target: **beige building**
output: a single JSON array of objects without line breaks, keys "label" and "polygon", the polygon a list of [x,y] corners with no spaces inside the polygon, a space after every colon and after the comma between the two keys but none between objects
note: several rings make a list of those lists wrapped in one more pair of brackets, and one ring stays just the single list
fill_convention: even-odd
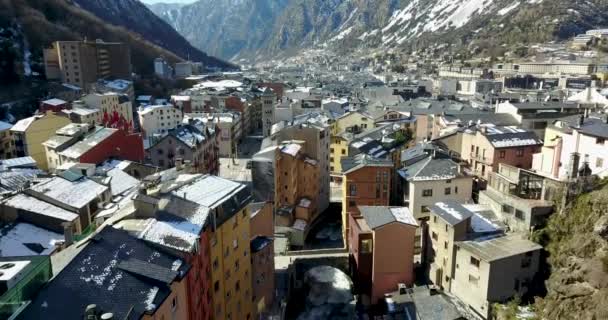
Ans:
[{"label": "beige building", "polygon": [[526,293],[539,268],[541,246],[523,238],[517,234],[504,234],[502,228],[485,209],[478,206],[465,206],[453,201],[437,202],[431,209],[431,217],[429,221],[429,240],[426,251],[430,259],[429,277],[434,284],[453,295],[471,308],[473,312],[485,319],[490,318],[492,304],[506,301],[516,296],[521,296]]},{"label": "beige building", "polygon": [[183,122],[183,112],[172,105],[154,105],[150,106],[140,107],[138,111],[139,124],[145,138],[150,139],[154,136],[164,137],[170,130],[177,128]]},{"label": "beige building", "polygon": [[11,129],[15,146],[15,152],[17,157],[30,156],[35,160],[40,169],[47,170],[48,168],[47,160],[43,144],[49,137],[53,136],[58,129],[70,124],[70,119],[66,117],[55,114],[51,112],[47,112],[49,113],[37,115],[18,121]]},{"label": "beige building", "polygon": [[114,77],[128,79],[131,77],[131,69],[130,50],[127,44],[119,43],[110,43],[99,40],[95,41],[86,41],[57,41],[53,43],[51,48],[44,49],[44,60],[47,79],[52,80],[59,80],[66,83],[78,86],[86,90],[90,85],[94,83],[99,79],[109,77]]},{"label": "beige building", "polygon": [[81,100],[90,108],[97,109],[101,111],[99,120],[97,120],[97,124],[102,124],[107,121],[113,121],[111,120],[117,116],[133,126],[133,110],[132,103],[126,95],[110,92],[101,94],[99,93],[94,93],[83,96]]},{"label": "beige building", "polygon": [[341,161],[342,157],[348,157],[349,145],[355,135],[374,128],[374,120],[371,115],[356,111],[358,112],[349,112],[335,119],[331,126],[330,164],[330,172],[334,175],[340,175],[342,172]]}]

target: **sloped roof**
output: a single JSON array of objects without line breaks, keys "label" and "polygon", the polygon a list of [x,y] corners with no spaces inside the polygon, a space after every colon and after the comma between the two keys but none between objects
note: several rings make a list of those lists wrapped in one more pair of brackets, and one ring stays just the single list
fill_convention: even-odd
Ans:
[{"label": "sloped roof", "polygon": [[342,169],[343,173],[347,173],[366,167],[393,167],[393,162],[389,159],[383,159],[375,158],[371,156],[364,153],[355,155],[354,157],[345,157],[341,159]]},{"label": "sloped roof", "polygon": [[414,226],[418,226],[415,218],[407,207],[398,207],[376,206],[358,206],[359,209],[369,227],[373,230],[390,223],[397,222]]},{"label": "sloped roof", "polygon": [[104,312],[110,312],[118,319],[140,319],[146,311],[155,311],[171,293],[170,284],[188,271],[189,266],[177,258],[160,251],[140,240],[130,236],[127,232],[107,227],[99,232],[86,246],[49,284],[42,288],[21,315],[21,319],[40,319],[41,314],[47,319],[81,319],[84,311],[89,304],[96,304],[98,309]]},{"label": "sloped roof", "polygon": [[461,204],[455,201],[451,200],[446,200],[448,201],[438,202],[431,206],[430,209],[431,211],[440,217],[449,224],[453,226],[458,224],[472,217],[474,214],[473,212],[466,208]]}]

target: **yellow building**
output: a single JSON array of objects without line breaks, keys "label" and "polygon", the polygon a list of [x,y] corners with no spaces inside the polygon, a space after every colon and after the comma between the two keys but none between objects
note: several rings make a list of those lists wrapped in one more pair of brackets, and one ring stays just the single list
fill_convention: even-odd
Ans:
[{"label": "yellow building", "polygon": [[348,147],[352,139],[355,135],[374,128],[374,120],[372,116],[368,114],[356,111],[345,114],[335,119],[335,123],[332,123],[331,130],[330,161],[330,173],[335,176],[340,176],[342,172],[341,163],[340,164],[341,158],[349,156],[348,151]]},{"label": "yellow building", "polygon": [[45,150],[43,143],[56,133],[56,131],[70,123],[70,120],[66,117],[60,116],[50,112],[33,116],[19,121],[10,130],[12,134],[15,145],[15,157],[31,156],[36,161],[40,169],[47,170],[48,168]]},{"label": "yellow building", "polygon": [[253,310],[251,280],[250,235],[250,216],[248,206],[251,198],[250,193],[245,185],[215,176],[204,176],[192,184],[184,186],[175,192],[188,199],[209,208],[210,217],[209,221],[210,227],[209,240],[211,248],[210,252],[211,270],[211,294],[214,319],[253,319]]}]

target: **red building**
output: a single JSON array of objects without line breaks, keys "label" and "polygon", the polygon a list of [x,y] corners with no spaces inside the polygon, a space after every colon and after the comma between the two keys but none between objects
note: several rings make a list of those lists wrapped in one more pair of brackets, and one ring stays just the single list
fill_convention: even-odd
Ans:
[{"label": "red building", "polygon": [[109,159],[113,159],[128,160],[138,162],[143,162],[145,155],[142,136],[138,133],[127,133],[122,130],[110,128],[96,127],[93,132],[86,136],[80,141],[72,145],[59,153],[67,161],[77,163],[87,163],[100,164]]},{"label": "red building", "polygon": [[71,109],[71,104],[66,101],[60,99],[54,98],[53,98],[41,102],[39,108],[40,112],[45,113],[48,111],[51,111],[56,113],[61,111],[62,110],[67,109]]}]

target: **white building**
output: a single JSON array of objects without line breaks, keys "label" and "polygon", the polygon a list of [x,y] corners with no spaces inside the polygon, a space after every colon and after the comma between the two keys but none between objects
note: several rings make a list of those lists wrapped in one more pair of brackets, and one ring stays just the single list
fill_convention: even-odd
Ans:
[{"label": "white building", "polygon": [[155,73],[159,77],[167,79],[167,78],[171,78],[173,73],[173,68],[161,57],[155,59],[154,63],[154,67]]},{"label": "white building", "polygon": [[156,105],[141,107],[138,111],[139,122],[144,136],[147,140],[156,135],[163,136],[170,130],[175,128],[183,121],[183,113],[172,105],[166,104],[168,105]]}]

